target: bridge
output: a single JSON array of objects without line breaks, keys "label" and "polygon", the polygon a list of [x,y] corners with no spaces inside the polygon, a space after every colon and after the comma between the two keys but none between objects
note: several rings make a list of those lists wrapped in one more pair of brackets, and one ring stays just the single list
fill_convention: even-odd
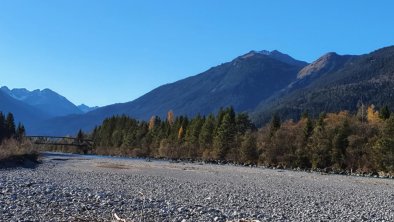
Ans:
[{"label": "bridge", "polygon": [[34,144],[42,145],[63,146],[71,146],[80,148],[83,152],[85,154],[86,154],[92,149],[94,144],[93,140],[81,138],[74,137],[54,136],[26,136],[24,137],[28,139]]}]

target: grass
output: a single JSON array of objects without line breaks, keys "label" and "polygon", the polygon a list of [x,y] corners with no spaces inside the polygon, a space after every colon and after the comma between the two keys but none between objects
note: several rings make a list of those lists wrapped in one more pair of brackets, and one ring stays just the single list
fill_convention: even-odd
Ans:
[{"label": "grass", "polygon": [[22,163],[22,164],[27,160],[36,162],[38,158],[39,154],[39,153],[33,146],[31,142],[27,140],[19,141],[18,141],[14,139],[7,139],[2,142],[0,146],[0,163],[6,163],[6,165],[12,164],[18,165],[18,163]]}]

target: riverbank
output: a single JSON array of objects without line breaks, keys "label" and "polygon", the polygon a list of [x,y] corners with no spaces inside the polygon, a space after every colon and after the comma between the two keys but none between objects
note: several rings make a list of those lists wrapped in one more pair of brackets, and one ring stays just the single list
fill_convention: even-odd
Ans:
[{"label": "riverbank", "polygon": [[31,145],[30,141],[26,140],[18,141],[14,139],[7,139],[9,140],[2,141],[0,145],[0,168],[19,167],[26,167],[31,168],[38,164],[39,152]]},{"label": "riverbank", "polygon": [[245,167],[226,165],[179,163],[153,160],[149,162],[142,159],[115,158],[54,153],[43,153],[43,163],[34,169],[15,168],[11,169],[1,169],[0,188],[0,219],[5,221],[20,220],[47,221],[110,221],[116,213],[120,218],[131,221],[216,221],[237,220],[242,218],[257,219],[261,221],[316,221],[320,220],[357,221],[394,221],[394,180],[360,177],[352,177],[337,175],[324,175],[313,173]]}]

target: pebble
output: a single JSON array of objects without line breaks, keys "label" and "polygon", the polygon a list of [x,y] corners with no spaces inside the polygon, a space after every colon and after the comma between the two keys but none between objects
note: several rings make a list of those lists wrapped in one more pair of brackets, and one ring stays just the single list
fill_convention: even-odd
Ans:
[{"label": "pebble", "polygon": [[[44,156],[43,164],[34,169],[20,168],[0,169],[0,221],[112,221],[115,214],[126,221],[235,221],[240,222],[267,221],[394,221],[394,180],[390,179],[369,178],[290,171],[283,171],[279,173],[275,170],[237,166],[183,163],[171,163],[164,161],[155,161],[147,162],[143,160],[107,158],[93,159],[76,155],[73,157],[67,156],[68,161],[54,161]],[[130,167],[124,169],[109,166],[117,164]],[[97,167],[107,164],[109,167]]]}]

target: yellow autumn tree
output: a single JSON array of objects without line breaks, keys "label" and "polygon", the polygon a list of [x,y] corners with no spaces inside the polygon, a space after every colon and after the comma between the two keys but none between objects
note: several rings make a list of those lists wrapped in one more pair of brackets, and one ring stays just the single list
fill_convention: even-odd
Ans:
[{"label": "yellow autumn tree", "polygon": [[178,131],[178,140],[182,139],[184,134],[183,126],[181,126]]},{"label": "yellow autumn tree", "polygon": [[156,116],[152,116],[149,121],[149,130],[151,130],[155,127],[156,121]]},{"label": "yellow autumn tree", "polygon": [[167,122],[172,126],[174,123],[174,114],[172,110],[170,110],[169,112],[168,110],[167,117]]},{"label": "yellow autumn tree", "polygon": [[381,119],[379,117],[379,112],[377,111],[375,111],[375,107],[374,105],[370,105],[367,110],[367,118],[368,122],[373,124],[380,123],[381,121]]}]

